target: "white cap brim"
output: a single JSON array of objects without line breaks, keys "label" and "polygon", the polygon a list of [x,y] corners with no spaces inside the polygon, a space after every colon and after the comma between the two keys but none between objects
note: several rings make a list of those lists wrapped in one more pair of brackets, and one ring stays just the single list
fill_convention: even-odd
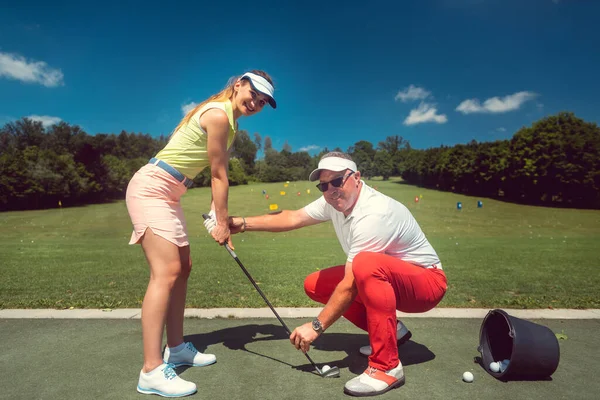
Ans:
[{"label": "white cap brim", "polygon": [[349,169],[356,173],[357,169],[356,163],[350,160],[344,158],[338,157],[326,157],[319,162],[317,169],[313,170],[309,176],[309,181],[314,181],[319,180],[320,174],[322,170],[327,170],[336,172],[343,171]]},{"label": "white cap brim", "polygon": [[251,85],[254,89],[268,97],[269,103],[274,110],[277,106],[274,96],[274,88],[270,82],[262,76],[249,72],[245,73],[240,79],[244,79],[247,78]]}]

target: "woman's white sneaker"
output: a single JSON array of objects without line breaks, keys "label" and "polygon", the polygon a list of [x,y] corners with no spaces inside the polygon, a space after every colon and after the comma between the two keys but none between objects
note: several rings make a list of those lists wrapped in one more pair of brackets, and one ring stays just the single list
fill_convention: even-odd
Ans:
[{"label": "woman's white sneaker", "polygon": [[165,363],[169,363],[178,366],[204,366],[212,364],[216,362],[216,356],[212,354],[205,354],[198,351],[191,342],[186,342],[183,349],[175,353],[171,353],[169,347],[166,347],[164,352],[163,359]]},{"label": "woman's white sneaker", "polygon": [[141,370],[137,387],[137,392],[145,394],[153,394],[165,397],[181,397],[190,395],[198,391],[195,383],[186,381],[177,376],[173,364],[163,364],[146,374]]}]

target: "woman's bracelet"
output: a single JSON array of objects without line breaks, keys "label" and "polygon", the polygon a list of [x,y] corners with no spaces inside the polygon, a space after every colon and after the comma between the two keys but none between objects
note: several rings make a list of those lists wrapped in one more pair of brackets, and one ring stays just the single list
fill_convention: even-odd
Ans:
[{"label": "woman's bracelet", "polygon": [[246,230],[246,222],[244,217],[242,217],[243,222],[242,231],[243,232],[247,231]]}]

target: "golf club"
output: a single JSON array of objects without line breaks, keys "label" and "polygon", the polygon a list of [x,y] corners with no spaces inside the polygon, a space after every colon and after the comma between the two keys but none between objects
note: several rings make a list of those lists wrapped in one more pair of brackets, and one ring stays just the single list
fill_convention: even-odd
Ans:
[{"label": "golf club", "polygon": [[[266,297],[262,291],[258,286],[250,274],[244,266],[239,259],[237,255],[230,247],[226,242],[225,247],[229,253],[232,257],[237,263],[250,281],[274,314],[288,334],[288,336],[291,335],[291,331],[276,311],[270,302]],[[332,377],[339,377],[340,373],[339,368],[335,366],[332,367],[328,370],[322,371],[310,357],[307,353],[303,353],[321,377],[331,378]],[[212,218],[208,215],[203,213],[204,220]]]}]

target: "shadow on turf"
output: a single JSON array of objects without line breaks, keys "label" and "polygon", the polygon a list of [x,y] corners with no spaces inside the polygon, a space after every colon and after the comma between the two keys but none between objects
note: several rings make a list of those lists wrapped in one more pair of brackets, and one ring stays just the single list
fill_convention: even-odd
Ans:
[{"label": "shadow on turf", "polygon": [[[288,335],[281,326],[270,324],[248,324],[206,333],[187,335],[184,340],[192,342],[200,352],[204,352],[208,346],[220,343],[232,350],[240,350],[284,364],[301,371],[313,373],[315,368],[309,363],[295,366],[283,361],[263,354],[257,353],[246,348],[246,344],[259,341],[274,340],[288,340]],[[352,373],[359,374],[363,372],[367,366],[367,358],[359,354],[359,347],[369,344],[366,333],[325,333],[313,344],[313,348],[320,351],[329,351],[344,352],[348,355],[340,360],[322,360],[325,358],[322,354],[313,352],[309,354],[315,363],[320,366],[327,364],[341,368],[348,368]],[[412,340],[411,339],[399,348],[399,356],[404,366],[423,363],[433,360],[436,356],[427,347]],[[295,350],[290,343],[290,352]]]}]

